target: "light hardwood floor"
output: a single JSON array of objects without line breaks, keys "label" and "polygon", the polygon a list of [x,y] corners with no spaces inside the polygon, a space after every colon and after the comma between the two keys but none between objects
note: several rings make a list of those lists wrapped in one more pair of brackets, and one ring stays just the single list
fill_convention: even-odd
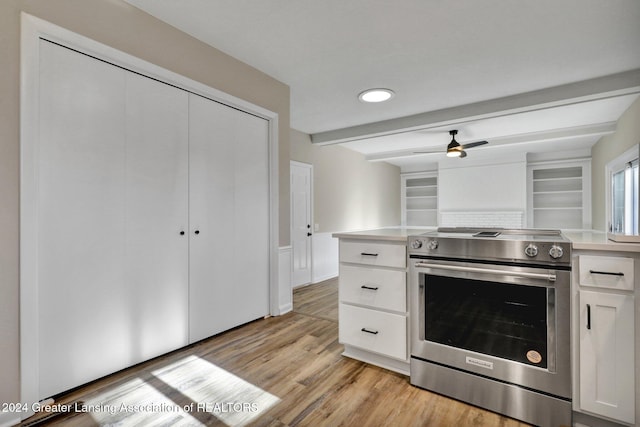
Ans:
[{"label": "light hardwood floor", "polygon": [[513,427],[526,425],[505,417],[411,386],[405,376],[341,356],[342,347],[338,342],[338,312],[337,279],[297,289],[294,293],[294,312],[253,322],[172,353],[102,379],[58,398],[56,403],[82,402],[77,406],[83,410],[96,409],[98,411],[58,416],[38,425],[91,426],[105,425],[128,426],[194,426],[243,425],[273,427],[288,426],[432,426],[436,427],[493,426]]}]

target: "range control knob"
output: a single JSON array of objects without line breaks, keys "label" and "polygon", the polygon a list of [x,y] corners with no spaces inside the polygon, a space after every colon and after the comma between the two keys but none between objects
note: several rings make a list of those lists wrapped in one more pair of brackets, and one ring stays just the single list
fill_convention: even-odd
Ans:
[{"label": "range control knob", "polygon": [[524,253],[529,257],[533,257],[537,256],[538,252],[538,247],[535,245],[531,243],[525,248]]},{"label": "range control knob", "polygon": [[421,240],[414,240],[413,242],[412,240],[411,246],[413,249],[417,249],[421,248],[423,244]]},{"label": "range control knob", "polygon": [[558,259],[562,257],[564,253],[564,252],[561,246],[556,245],[552,245],[552,246],[549,251],[549,256],[554,259]]},{"label": "range control knob", "polygon": [[438,242],[435,240],[430,240],[428,244],[428,248],[431,250],[434,250],[438,248]]}]

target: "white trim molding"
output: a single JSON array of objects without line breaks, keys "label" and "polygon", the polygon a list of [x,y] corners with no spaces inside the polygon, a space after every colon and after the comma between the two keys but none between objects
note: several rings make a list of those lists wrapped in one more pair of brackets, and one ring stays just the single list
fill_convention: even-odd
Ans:
[{"label": "white trim molding", "polygon": [[278,315],[284,314],[293,310],[293,302],[291,278],[292,272],[292,246],[283,246],[279,248],[279,310]]}]

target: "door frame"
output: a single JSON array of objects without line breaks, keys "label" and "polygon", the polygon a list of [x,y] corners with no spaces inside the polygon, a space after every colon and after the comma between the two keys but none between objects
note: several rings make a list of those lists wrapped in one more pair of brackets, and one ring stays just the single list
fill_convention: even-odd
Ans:
[{"label": "door frame", "polygon": [[[309,169],[310,173],[309,189],[310,201],[310,223],[311,227],[310,232],[312,233],[310,245],[309,257],[310,275],[308,284],[313,283],[313,234],[315,234],[314,213],[314,171],[313,164],[290,160],[290,166],[296,166]],[[293,206],[292,199],[290,196],[290,235],[293,236]],[[292,260],[291,267],[292,276],[291,283],[291,287],[293,290],[293,270],[294,266],[293,259],[293,241],[291,241],[292,250],[291,255]],[[291,177],[291,168],[290,170],[290,179]],[[298,286],[304,286],[303,284]]]},{"label": "door frame", "polygon": [[[278,278],[279,214],[278,114],[266,109],[101,43],[29,14],[21,12],[20,114],[21,175],[20,214],[20,353],[21,402],[37,403],[39,378],[38,365],[38,312],[37,273],[33,267],[37,264],[37,245],[38,239],[37,216],[37,167],[39,84],[39,39],[45,39],[123,68],[152,78],[267,120],[269,124],[269,259],[269,307],[271,315],[280,315]],[[34,413],[28,412],[23,414],[23,419]]]}]

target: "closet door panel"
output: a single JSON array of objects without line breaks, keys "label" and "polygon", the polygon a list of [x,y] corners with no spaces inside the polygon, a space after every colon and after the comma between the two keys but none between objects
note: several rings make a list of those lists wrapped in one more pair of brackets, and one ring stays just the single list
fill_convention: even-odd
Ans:
[{"label": "closet door panel", "polygon": [[190,99],[190,218],[192,232],[190,242],[190,341],[194,342],[263,316],[269,313],[269,249],[268,242],[269,222],[268,125],[265,120],[209,100],[192,95]]},{"label": "closet door panel", "polygon": [[[267,315],[269,311],[269,210],[268,121],[242,112],[236,112],[236,131],[234,140],[235,158],[236,223],[234,244],[236,280],[235,286],[230,291],[233,296],[228,303],[233,308],[232,321],[237,325]],[[248,259],[250,268],[246,268]]]},{"label": "closet door panel", "polygon": [[40,397],[46,397],[120,369],[131,361],[129,350],[135,340],[131,334],[129,290],[125,280],[125,263],[122,244],[125,231],[125,120],[124,71],[99,61],[45,41],[41,41],[39,142],[36,149],[38,161],[37,191],[38,239],[37,277]]},{"label": "closet door panel", "polygon": [[227,302],[236,280],[235,244],[235,167],[233,137],[235,122],[235,110],[198,96],[190,95],[189,133],[190,185],[190,283],[189,302],[190,312],[189,331],[190,343],[200,340],[230,328],[233,308]]},{"label": "closet door panel", "polygon": [[132,310],[130,314],[132,357],[137,363],[188,344],[188,221],[188,96],[187,92],[139,75],[127,72],[126,103],[126,211],[125,244],[126,276]]}]

